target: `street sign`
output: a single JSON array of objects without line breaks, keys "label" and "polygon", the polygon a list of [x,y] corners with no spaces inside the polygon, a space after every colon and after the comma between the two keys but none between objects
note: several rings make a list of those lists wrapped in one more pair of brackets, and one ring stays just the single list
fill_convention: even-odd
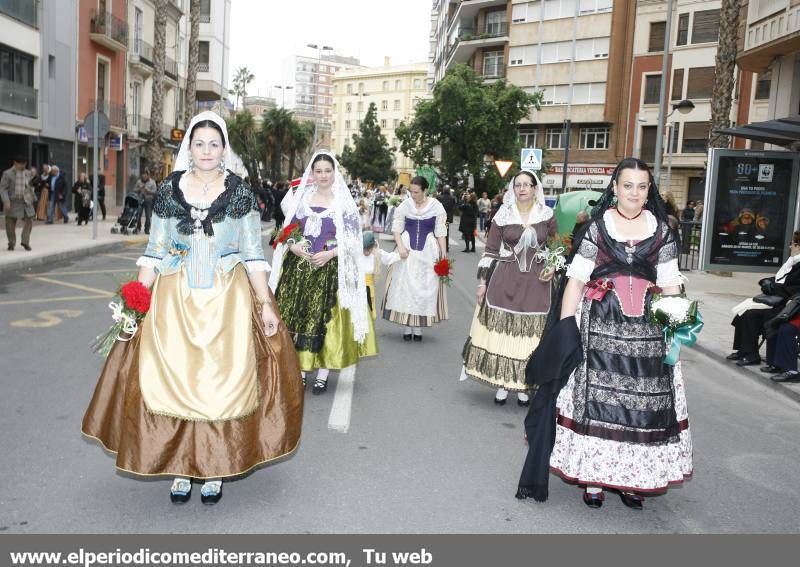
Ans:
[{"label": "street sign", "polygon": [[510,168],[513,162],[504,160],[495,160],[495,165],[501,177],[504,177]]},{"label": "street sign", "polygon": [[113,150],[118,151],[122,151],[123,147],[123,134],[115,134],[109,137],[109,142],[108,147]]},{"label": "street sign", "polygon": [[110,130],[110,123],[108,117],[101,111],[96,113],[93,111],[88,113],[84,119],[84,128],[89,139],[93,139],[95,124],[95,120],[97,120],[97,124],[98,138],[103,139]]},{"label": "street sign", "polygon": [[535,148],[523,148],[521,151],[520,168],[524,170],[529,170],[536,171],[541,169],[542,155],[542,150]]}]

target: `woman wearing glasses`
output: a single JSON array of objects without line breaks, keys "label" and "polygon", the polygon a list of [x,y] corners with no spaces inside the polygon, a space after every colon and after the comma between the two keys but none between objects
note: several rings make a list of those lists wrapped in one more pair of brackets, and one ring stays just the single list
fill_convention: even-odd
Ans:
[{"label": "woman wearing glasses", "polygon": [[462,379],[469,377],[496,388],[495,403],[501,405],[506,403],[509,391],[517,392],[519,406],[529,405],[528,386],[525,382],[525,368],[529,357],[538,344],[550,305],[550,291],[553,272],[545,269],[541,256],[537,254],[545,245],[548,238],[556,234],[556,224],[552,209],[545,205],[542,186],[534,172],[520,171],[513,179],[505,195],[503,204],[493,218],[484,254],[479,263],[476,313],[471,326],[470,335],[464,347]]}]

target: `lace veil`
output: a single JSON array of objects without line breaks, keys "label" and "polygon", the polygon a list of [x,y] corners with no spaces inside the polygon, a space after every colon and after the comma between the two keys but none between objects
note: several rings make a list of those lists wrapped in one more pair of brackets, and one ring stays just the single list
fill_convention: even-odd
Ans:
[{"label": "lace veil", "polygon": [[190,138],[190,134],[195,126],[200,122],[207,121],[211,121],[217,124],[221,128],[225,144],[225,150],[223,154],[222,161],[223,168],[231,171],[237,175],[244,177],[247,173],[242,161],[231,147],[225,120],[217,114],[211,111],[203,111],[193,117],[181,143],[173,168],[174,171],[183,171],[191,169],[191,155],[189,150]]}]

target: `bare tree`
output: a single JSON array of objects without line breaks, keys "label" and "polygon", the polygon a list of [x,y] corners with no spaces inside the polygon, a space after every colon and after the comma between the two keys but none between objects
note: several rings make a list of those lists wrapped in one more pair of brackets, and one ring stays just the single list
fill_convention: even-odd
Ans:
[{"label": "bare tree", "polygon": [[[738,32],[741,0],[722,0],[720,11],[720,21],[718,47],[716,57],[716,66],[712,93],[711,108],[712,114],[710,132],[730,126],[730,116],[735,80]],[[712,147],[724,148],[729,146],[729,135],[714,135],[712,132],[709,144]]]},{"label": "bare tree", "polygon": [[199,62],[199,35],[200,13],[200,0],[190,0],[189,16],[190,20],[190,34],[188,52],[187,85],[185,96],[185,105],[184,128],[187,129],[192,118],[196,111],[196,85]]},{"label": "bare tree", "polygon": [[164,101],[164,83],[166,51],[167,5],[168,0],[154,0],[155,8],[154,56],[152,82],[152,97],[150,117],[150,132],[145,154],[151,174],[160,181],[166,174],[162,171],[164,142],[162,137]]}]

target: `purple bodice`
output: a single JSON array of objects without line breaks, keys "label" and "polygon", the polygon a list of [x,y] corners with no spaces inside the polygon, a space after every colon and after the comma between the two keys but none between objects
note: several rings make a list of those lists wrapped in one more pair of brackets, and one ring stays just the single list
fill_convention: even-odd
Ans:
[{"label": "purple bodice", "polygon": [[423,250],[428,236],[435,231],[436,217],[432,216],[424,219],[418,219],[406,217],[404,230],[409,233],[410,245],[411,249],[418,251]]},{"label": "purple bodice", "polygon": [[[333,218],[323,218],[320,234],[318,237],[305,236],[311,242],[311,253],[313,254],[322,251],[328,244],[328,250],[336,248],[336,230]],[[299,223],[301,227],[301,231],[305,232],[306,217],[300,218],[295,217],[292,222]],[[326,209],[323,207],[311,207],[312,210],[318,213],[324,212]],[[328,241],[333,241],[332,243]]]}]

